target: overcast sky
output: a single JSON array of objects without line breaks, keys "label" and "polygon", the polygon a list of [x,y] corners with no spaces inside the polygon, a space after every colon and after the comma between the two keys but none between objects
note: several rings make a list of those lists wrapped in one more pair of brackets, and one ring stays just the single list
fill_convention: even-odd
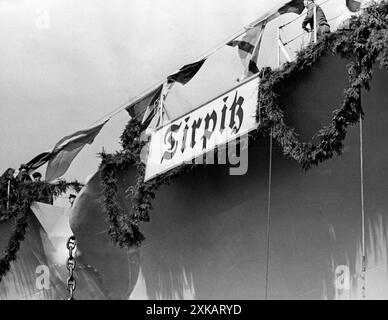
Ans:
[{"label": "overcast sky", "polygon": [[[0,143],[2,150],[0,160],[0,171],[4,172],[8,167],[17,168],[38,154],[51,148],[64,136],[80,129],[86,128],[106,114],[175,71],[184,64],[190,63],[279,3],[286,1],[248,0],[102,0],[0,0],[0,37],[2,41],[0,48]],[[176,88],[170,99],[177,116],[231,87],[242,71],[235,48],[226,47],[208,60],[196,78],[184,88]],[[92,146],[87,146],[74,161],[64,178],[82,180],[96,169],[100,160],[95,155],[104,148],[108,151],[119,150],[119,137],[128,119],[126,112],[122,112],[107,124]],[[276,26],[296,17],[296,14],[287,14],[274,21],[267,27],[262,45],[260,65],[276,65],[275,40]],[[344,0],[330,0],[332,4],[325,9],[329,18],[335,17],[344,7]],[[301,32],[300,21],[284,31],[283,37],[290,39]]]}]

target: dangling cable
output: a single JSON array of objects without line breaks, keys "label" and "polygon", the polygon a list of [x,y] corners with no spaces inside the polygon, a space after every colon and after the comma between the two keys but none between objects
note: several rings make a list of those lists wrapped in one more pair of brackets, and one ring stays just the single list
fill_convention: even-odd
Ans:
[{"label": "dangling cable", "polygon": [[[91,126],[104,120],[110,119],[125,110],[128,106],[128,105],[132,104],[136,101],[142,99],[142,97],[164,83],[166,79],[163,79],[156,84],[150,87],[138,94],[134,97],[128,100],[124,103],[120,105],[110,112],[101,117],[90,125]],[[198,61],[206,58],[214,54],[218,51],[225,46],[225,44],[237,38],[246,32],[248,27],[241,28],[232,35],[222,41],[218,43],[213,47],[209,50],[192,61]]]},{"label": "dangling cable", "polygon": [[[363,299],[366,299],[366,263],[365,230],[365,212],[364,189],[364,172],[363,149],[363,121],[362,116],[361,85],[358,89],[359,98],[358,96],[359,110],[360,114],[359,115],[359,128],[360,150],[360,185],[361,207],[361,252],[362,256],[361,269],[361,278],[362,282],[361,293]],[[362,69],[362,61],[360,57],[358,62],[360,71]]]},{"label": "dangling cable", "polygon": [[270,224],[271,200],[271,196],[272,174],[272,159],[273,145],[272,130],[271,128],[270,137],[270,145],[269,164],[268,185],[268,196],[267,217],[267,235],[266,262],[266,266],[265,287],[265,300],[269,299],[268,298],[269,280],[269,276],[270,254]]}]

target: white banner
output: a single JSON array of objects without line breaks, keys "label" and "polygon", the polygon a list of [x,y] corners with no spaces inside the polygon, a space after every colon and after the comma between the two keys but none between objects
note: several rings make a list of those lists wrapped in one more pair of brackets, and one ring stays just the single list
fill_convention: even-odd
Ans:
[{"label": "white banner", "polygon": [[251,81],[246,82],[217,98],[161,128],[152,134],[146,166],[145,181],[149,180],[156,176],[194,159],[214,149],[219,145],[223,145],[232,140],[249,132],[257,127],[257,123],[255,117],[257,107],[258,93],[258,78],[254,77]]}]

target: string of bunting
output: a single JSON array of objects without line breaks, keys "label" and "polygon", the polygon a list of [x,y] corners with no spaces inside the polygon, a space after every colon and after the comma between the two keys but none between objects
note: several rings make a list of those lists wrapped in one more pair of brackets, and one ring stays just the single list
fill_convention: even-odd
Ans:
[{"label": "string of bunting", "polygon": [[[282,147],[284,155],[295,160],[306,170],[336,155],[341,154],[347,128],[358,123],[360,115],[364,115],[360,102],[360,93],[362,88],[369,91],[369,83],[372,77],[372,69],[377,61],[381,67],[388,69],[388,4],[375,4],[365,10],[362,15],[352,18],[350,31],[340,30],[327,36],[316,44],[312,44],[299,52],[295,61],[284,65],[280,69],[274,70],[267,68],[261,70],[256,120],[260,123],[258,129],[250,134],[251,143],[261,136],[271,134],[275,141]],[[100,167],[101,178],[103,187],[103,204],[110,223],[109,233],[113,241],[121,247],[128,247],[139,246],[145,238],[140,229],[140,223],[149,221],[152,208],[152,200],[156,197],[156,193],[161,186],[170,183],[172,179],[191,170],[195,166],[185,164],[144,183],[145,164],[142,162],[141,151],[145,143],[140,139],[143,128],[138,120],[132,118],[127,125],[121,137],[122,150],[113,154],[101,153],[102,161]],[[316,135],[318,143],[299,141],[298,136],[294,129],[287,126],[284,119],[284,115],[279,104],[279,95],[278,91],[284,81],[297,78],[300,73],[314,65],[322,56],[329,53],[339,55],[344,58],[356,60],[348,64],[349,87],[345,89],[343,102],[340,107],[333,111],[333,117],[330,124],[319,130]],[[127,170],[134,166],[137,170],[137,177],[134,185],[129,187],[127,192],[132,208],[132,213],[128,216],[117,202],[117,173]]]},{"label": "string of bunting", "polygon": [[[256,119],[260,124],[257,130],[250,134],[250,143],[264,135],[272,134],[273,138],[282,148],[285,156],[295,160],[306,170],[342,152],[347,127],[357,124],[360,115],[364,115],[360,102],[360,92],[362,88],[369,91],[369,83],[372,77],[372,68],[378,61],[382,68],[388,69],[388,4],[373,4],[360,16],[352,18],[350,31],[338,31],[326,37],[315,45],[311,45],[299,52],[296,60],[276,70],[266,68],[261,71]],[[145,129],[138,120],[132,118],[127,125],[121,137],[122,150],[113,154],[101,153],[100,171],[103,189],[103,205],[110,224],[109,233],[114,243],[121,247],[139,246],[145,238],[140,229],[140,224],[149,221],[152,202],[161,186],[168,184],[175,178],[193,169],[195,165],[183,165],[144,183],[145,166],[142,160],[141,150],[145,144],[141,139],[141,133]],[[296,78],[300,73],[314,65],[323,55],[328,53],[337,54],[344,58],[356,60],[348,64],[349,86],[344,92],[344,98],[340,107],[333,111],[333,117],[330,124],[319,130],[316,135],[318,143],[300,142],[294,128],[288,127],[285,122],[279,97],[279,89],[284,81]],[[0,183],[0,224],[13,218],[15,221],[14,228],[0,261],[0,280],[4,277],[16,255],[24,238],[27,227],[27,217],[31,203],[38,200],[43,188],[48,188],[54,197],[72,187],[79,190],[82,186],[77,182],[68,183],[64,181],[54,184],[31,182],[18,183],[13,181],[9,199],[10,207],[6,206],[8,196],[6,183]],[[117,173],[136,167],[137,173],[135,184],[127,189],[127,194],[133,208],[128,216],[118,202]]]}]

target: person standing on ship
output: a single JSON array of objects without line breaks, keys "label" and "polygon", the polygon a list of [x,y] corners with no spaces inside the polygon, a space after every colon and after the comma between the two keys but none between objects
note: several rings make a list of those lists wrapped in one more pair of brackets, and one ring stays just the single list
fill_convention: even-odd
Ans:
[{"label": "person standing on ship", "polygon": [[[324,36],[325,35],[330,33],[330,27],[328,23],[325,15],[321,7],[314,2],[314,0],[304,0],[304,4],[307,10],[307,14],[303,22],[302,23],[302,28],[308,32],[313,32],[314,30],[314,6],[316,9],[316,14],[317,34],[317,38],[318,40]],[[314,37],[312,35],[310,42],[314,41]],[[307,28],[308,24],[310,27],[310,29]]]}]

